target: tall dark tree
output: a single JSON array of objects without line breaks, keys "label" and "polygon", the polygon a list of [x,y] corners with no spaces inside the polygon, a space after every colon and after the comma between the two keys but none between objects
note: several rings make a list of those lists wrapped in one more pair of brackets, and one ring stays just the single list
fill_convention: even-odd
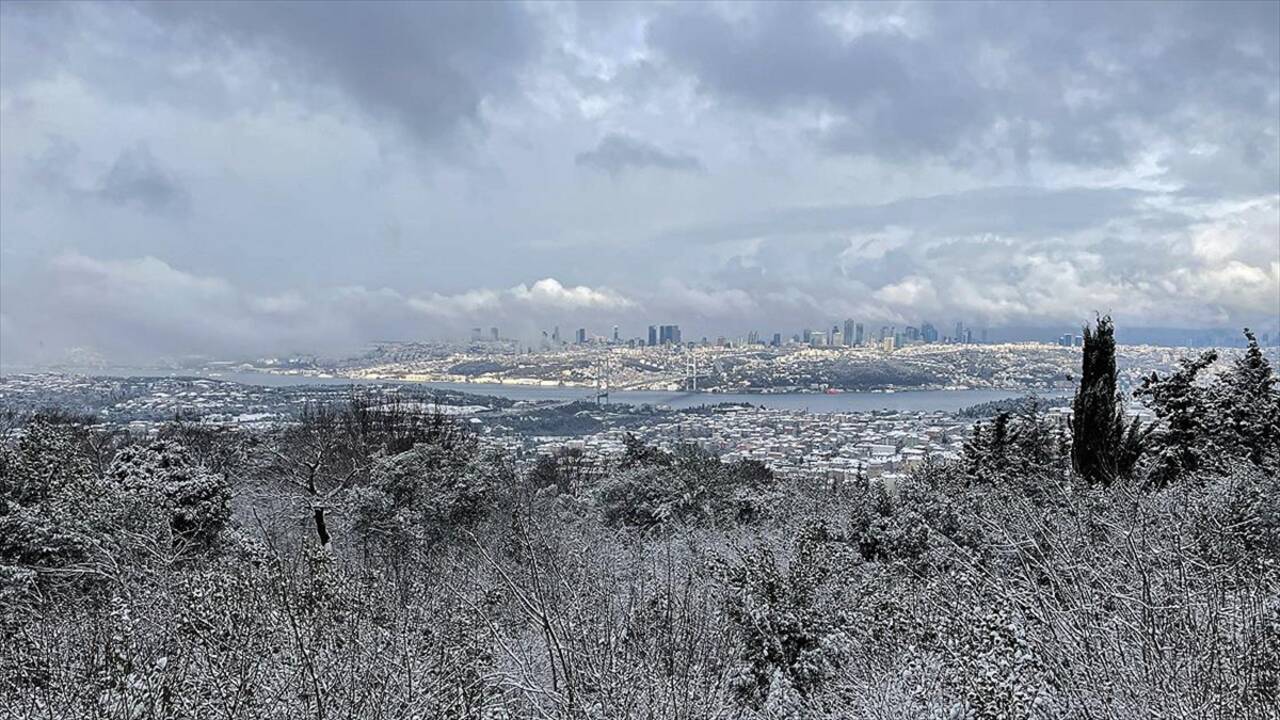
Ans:
[{"label": "tall dark tree", "polygon": [[1083,328],[1082,377],[1073,403],[1072,434],[1072,463],[1077,473],[1091,484],[1105,485],[1132,469],[1140,453],[1143,435],[1136,419],[1126,433],[1124,413],[1117,390],[1115,354],[1114,326],[1109,315],[1097,319],[1095,329]]}]

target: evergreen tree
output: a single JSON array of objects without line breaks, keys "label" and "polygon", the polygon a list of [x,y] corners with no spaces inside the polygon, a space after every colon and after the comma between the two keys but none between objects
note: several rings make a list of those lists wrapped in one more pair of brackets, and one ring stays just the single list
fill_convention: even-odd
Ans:
[{"label": "evergreen tree", "polygon": [[1109,315],[1097,319],[1095,331],[1086,326],[1083,330],[1084,339],[1081,381],[1073,403],[1072,431],[1073,435],[1072,460],[1075,470],[1090,484],[1107,484],[1131,467],[1137,451],[1136,446],[1128,444],[1139,442],[1138,426],[1132,426],[1126,439],[1123,409],[1119,403],[1116,380],[1114,326]]},{"label": "evergreen tree", "polygon": [[93,544],[102,532],[94,523],[100,519],[100,500],[110,493],[94,476],[91,465],[77,447],[74,427],[38,418],[26,427],[15,446],[0,448],[0,565],[26,565],[50,568],[66,566],[84,560]]},{"label": "evergreen tree", "polygon": [[1075,400],[1071,406],[1071,463],[1077,473],[1091,484],[1105,484],[1115,477],[1115,427],[1118,410],[1116,402],[1116,353],[1115,330],[1111,323],[1111,315],[1097,319],[1097,331],[1084,327],[1084,355],[1080,372],[1080,386],[1075,393]]},{"label": "evergreen tree", "polygon": [[231,489],[224,476],[209,471],[197,462],[185,447],[173,440],[158,440],[152,443],[127,446],[118,452],[107,471],[106,476],[124,490],[145,502],[157,505],[166,511],[175,541],[196,550],[210,548],[218,537],[231,517]]},{"label": "evergreen tree", "polygon": [[1009,469],[1009,451],[1016,437],[1010,430],[1010,412],[1001,412],[994,418],[988,431],[984,433],[981,423],[975,424],[972,438],[962,446],[970,478],[980,482],[991,482]]},{"label": "evergreen tree", "polygon": [[1182,359],[1177,371],[1162,379],[1154,371],[1136,392],[1134,396],[1148,398],[1148,403],[1161,421],[1161,429],[1154,437],[1154,459],[1150,474],[1150,483],[1164,487],[1186,474],[1197,471],[1218,454],[1214,441],[1215,432],[1211,429],[1217,418],[1208,401],[1211,389],[1196,383],[1200,373],[1217,361],[1216,351],[1206,351],[1196,358]]},{"label": "evergreen tree", "polygon": [[1253,464],[1266,465],[1280,462],[1280,394],[1276,390],[1276,378],[1270,364],[1264,357],[1254,334],[1247,327],[1243,332],[1248,340],[1248,348],[1242,356],[1238,357],[1222,378],[1222,391],[1218,404],[1222,424],[1221,430],[1231,438]]},{"label": "evergreen tree", "polygon": [[1206,372],[1219,358],[1215,351],[1204,352],[1199,357],[1182,360],[1177,370],[1164,378],[1153,372],[1134,395],[1144,398],[1160,420],[1160,429],[1154,437],[1150,482],[1161,487],[1193,473],[1205,471],[1222,471],[1233,463],[1246,462],[1273,470],[1280,459],[1280,393],[1276,393],[1276,380],[1252,333],[1245,329],[1250,346],[1226,371],[1205,381]]}]

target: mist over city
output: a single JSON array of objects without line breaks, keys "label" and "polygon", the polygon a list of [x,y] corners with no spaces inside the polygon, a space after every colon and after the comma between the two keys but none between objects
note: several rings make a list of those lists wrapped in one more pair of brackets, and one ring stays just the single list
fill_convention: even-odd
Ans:
[{"label": "mist over city", "polygon": [[1280,2],[493,2],[349,0],[43,2],[0,0],[0,719],[457,720],[1278,720],[1280,705]]}]

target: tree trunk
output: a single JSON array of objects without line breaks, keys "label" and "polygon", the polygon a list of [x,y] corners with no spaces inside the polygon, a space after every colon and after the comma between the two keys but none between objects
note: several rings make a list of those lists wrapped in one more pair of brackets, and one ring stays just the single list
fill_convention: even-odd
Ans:
[{"label": "tree trunk", "polygon": [[317,533],[322,546],[328,546],[330,542],[330,535],[328,531],[325,516],[325,512],[323,507],[315,507],[313,515]]}]

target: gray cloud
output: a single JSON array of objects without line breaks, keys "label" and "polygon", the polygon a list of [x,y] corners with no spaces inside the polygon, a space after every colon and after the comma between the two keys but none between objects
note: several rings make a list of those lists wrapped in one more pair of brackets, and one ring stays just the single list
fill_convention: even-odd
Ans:
[{"label": "gray cloud", "polygon": [[733,222],[675,230],[668,237],[669,242],[728,242],[746,238],[785,235],[813,235],[861,233],[899,226],[937,235],[1014,234],[1031,236],[1060,235],[1099,226],[1119,218],[1131,218],[1144,211],[1148,222],[1156,222],[1162,219],[1186,224],[1186,218],[1171,219],[1168,212],[1156,209],[1141,210],[1140,203],[1153,194],[1133,189],[1070,188],[1057,190],[1029,187],[994,187],[934,196],[908,198],[878,205],[838,205],[773,209]]},{"label": "gray cloud", "polygon": [[454,337],[478,324],[531,335],[552,324],[639,331],[653,321],[680,322],[694,336],[814,327],[849,315],[870,322],[966,321],[1013,326],[1077,322],[1096,309],[1113,309],[1122,325],[1249,325],[1280,332],[1280,7],[1274,3],[804,4],[77,3],[0,3],[0,354],[52,358],[74,346],[122,355],[329,350],[383,337]]},{"label": "gray cloud", "polygon": [[184,211],[189,201],[188,193],[184,186],[158,163],[145,143],[139,143],[123,151],[99,181],[96,194],[104,200],[119,206],[134,205],[150,212]]},{"label": "gray cloud", "polygon": [[[1228,144],[1225,163],[1251,141],[1214,127],[1224,112],[1236,115],[1232,121],[1269,134],[1268,147],[1252,146],[1276,166],[1274,118],[1279,108],[1274,81],[1280,65],[1280,11],[1274,3],[1180,3],[1159,8],[1141,4],[1051,3],[1034,6],[1013,3],[886,6],[755,5],[731,18],[713,6],[690,6],[658,16],[648,26],[648,40],[673,64],[691,74],[706,94],[764,112],[808,110],[829,115],[817,137],[829,149],[892,158],[933,154],[964,165],[1006,162],[1027,163],[1034,154],[1073,164],[1113,167],[1129,161],[1154,129],[1179,134],[1182,140],[1205,135]],[[1272,191],[1278,182],[1272,177],[1263,187]]]},{"label": "gray cloud", "polygon": [[47,137],[45,147],[37,154],[27,157],[25,165],[27,176],[37,184],[76,203],[97,201],[113,206],[138,209],[148,213],[173,215],[185,213],[189,209],[190,195],[183,182],[163,166],[152,152],[148,143],[140,141],[121,150],[109,166],[94,180],[81,179],[87,172],[80,147],[62,136]]},{"label": "gray cloud", "polygon": [[509,91],[517,82],[516,75],[536,44],[536,30],[520,4],[506,3],[429,2],[325,3],[283,1],[266,3],[185,2],[148,4],[145,11],[158,21],[194,31],[200,37],[263,53],[274,61],[280,78],[335,86],[372,117],[393,122],[419,140],[431,143],[452,138],[458,131],[481,122],[480,105],[489,93]]},{"label": "gray cloud", "polygon": [[609,133],[591,150],[579,153],[575,157],[576,164],[601,170],[615,176],[629,170],[652,167],[660,169],[685,172],[702,172],[704,168],[699,160],[691,155],[667,151],[655,145],[622,133]]}]

